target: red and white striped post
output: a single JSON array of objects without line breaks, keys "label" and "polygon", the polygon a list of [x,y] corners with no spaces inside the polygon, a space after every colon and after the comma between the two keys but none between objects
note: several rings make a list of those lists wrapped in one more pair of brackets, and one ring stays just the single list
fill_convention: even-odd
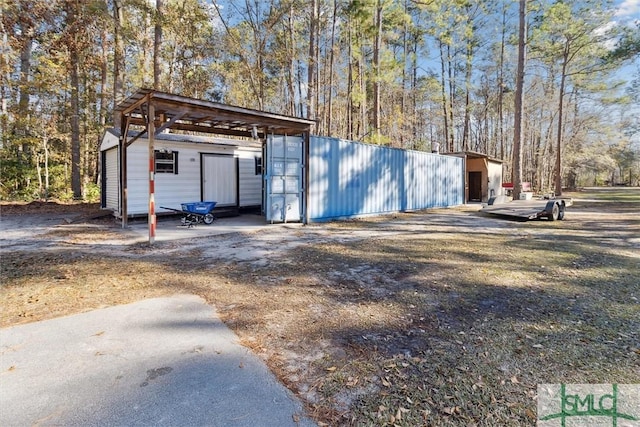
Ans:
[{"label": "red and white striped post", "polygon": [[148,216],[149,238],[149,244],[153,244],[155,240],[156,230],[155,199],[154,195],[155,191],[155,152],[154,148],[155,130],[155,108],[151,100],[149,100],[148,107],[148,127],[147,129],[149,145],[149,197]]}]

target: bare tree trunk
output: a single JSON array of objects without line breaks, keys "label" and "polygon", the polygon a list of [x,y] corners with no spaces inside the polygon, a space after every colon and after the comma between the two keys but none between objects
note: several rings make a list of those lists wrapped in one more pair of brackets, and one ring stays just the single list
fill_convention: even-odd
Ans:
[{"label": "bare tree trunk", "polygon": [[[80,138],[80,123],[79,118],[80,114],[79,93],[79,73],[80,57],[77,44],[77,34],[74,30],[75,23],[68,24],[74,32],[69,43],[70,58],[70,73],[71,91],[70,95],[71,113],[71,181],[74,200],[82,198]],[[67,10],[68,16],[75,16],[76,11],[72,10]]]},{"label": "bare tree trunk", "polygon": [[444,127],[444,142],[443,147],[447,147],[446,150],[448,152],[453,152],[453,146],[449,144],[449,139],[448,106],[446,92],[446,71],[445,66],[444,45],[443,41],[439,39],[439,45],[441,64],[441,93],[443,109]]},{"label": "bare tree trunk", "polygon": [[[81,150],[81,179],[82,199],[86,199],[86,193],[89,182],[91,182],[90,175],[90,171],[94,170],[92,152],[93,152],[88,133],[88,128],[87,121],[89,114],[86,100],[82,103],[84,106],[84,110],[82,116],[83,120],[81,128],[82,145]],[[83,82],[83,87],[87,88],[88,84],[85,79]]]},{"label": "bare tree trunk", "polygon": [[[165,59],[164,63],[168,63],[168,67],[167,72],[165,78],[166,82],[161,86],[170,93],[174,92],[176,79],[174,77],[176,68],[179,68],[178,59],[178,51],[179,47],[177,43],[174,43],[173,48],[171,54],[169,58]],[[162,72],[158,66],[159,71],[158,80],[158,84],[160,85],[159,79],[162,74]],[[155,53],[154,55],[154,68],[155,66]],[[162,44],[162,39],[160,42],[160,47]],[[157,87],[160,89],[160,86]],[[155,67],[154,72],[155,74]]]},{"label": "bare tree trunk", "polygon": [[101,76],[99,93],[98,98],[98,115],[99,113],[98,121],[101,127],[104,127],[106,123],[106,96],[108,77],[108,52],[106,46],[107,45],[106,41],[108,37],[106,29],[102,32],[102,41],[103,39],[100,61],[100,70]]},{"label": "bare tree trunk", "polygon": [[45,198],[48,199],[49,193],[50,182],[49,163],[49,138],[46,134],[43,140],[44,160],[44,167],[45,173],[44,171],[45,176],[44,189]]},{"label": "bare tree trunk", "polygon": [[471,75],[472,69],[471,59],[472,51],[471,42],[468,42],[467,49],[467,59],[465,71],[465,109],[464,116],[463,133],[462,150],[465,151],[469,150],[470,144],[470,108]]},{"label": "bare tree trunk", "polygon": [[500,159],[505,160],[505,146],[504,125],[503,102],[505,88],[504,79],[504,62],[505,48],[506,26],[506,8],[504,6],[502,16],[502,26],[501,39],[500,54],[498,72],[498,97],[499,133]]},{"label": "bare tree trunk", "polygon": [[29,80],[30,72],[33,41],[33,37],[26,37],[20,51],[20,92],[18,105],[20,113],[26,115],[28,112],[30,93],[31,93]]},{"label": "bare tree trunk", "polygon": [[[11,91],[11,71],[8,67],[3,67],[2,74],[0,78],[0,137],[0,146],[5,147],[7,142],[8,128],[8,103]],[[8,33],[1,18],[0,21],[0,31],[2,35],[2,41],[0,42],[2,46],[8,46]],[[10,62],[9,53],[7,49],[0,49],[0,64],[6,64]]]},{"label": "bare tree trunk", "polygon": [[512,180],[514,187],[513,199],[519,199],[522,185],[522,134],[523,112],[523,92],[525,68],[526,56],[526,0],[520,0],[519,5],[519,28],[518,51],[518,59],[516,81],[516,87],[514,107],[514,138],[512,158],[513,169],[512,170]]},{"label": "bare tree trunk", "polygon": [[44,189],[42,173],[41,159],[41,155],[42,154],[38,153],[33,157],[35,157],[36,173],[38,180],[38,194],[40,199],[47,199],[44,195]]},{"label": "bare tree trunk", "polygon": [[316,39],[318,15],[318,0],[311,0],[310,21],[310,27],[309,31],[310,35],[309,50],[309,58],[307,82],[308,85],[307,90],[307,113],[306,118],[313,119],[316,113],[314,107],[315,92],[316,71],[317,64],[316,63]]},{"label": "bare tree trunk", "polygon": [[329,68],[328,75],[329,73],[329,84],[328,103],[327,122],[326,127],[327,131],[326,135],[332,135],[332,127],[333,105],[333,91],[334,66],[335,34],[337,15],[338,8],[338,4],[337,0],[334,0],[333,5],[332,25],[330,49]]},{"label": "bare tree trunk", "polygon": [[[402,46],[403,58],[402,78],[401,97],[401,104],[400,109],[401,113],[405,119],[402,123],[400,130],[400,136],[399,140],[401,148],[405,148],[406,139],[405,136],[407,128],[406,117],[410,117],[407,111],[407,78],[408,80],[407,71],[407,59],[409,56],[408,23],[405,22],[403,26]],[[405,0],[403,4],[404,13],[408,14],[407,5],[407,1]]]},{"label": "bare tree trunk", "polygon": [[294,80],[295,72],[295,46],[294,23],[293,19],[294,15],[293,1],[290,5],[288,20],[289,40],[289,56],[288,61],[289,69],[287,75],[287,85],[290,99],[287,104],[291,115],[296,115]]},{"label": "bare tree trunk", "polygon": [[[471,146],[470,135],[470,130],[471,110],[470,99],[472,70],[473,48],[473,36],[472,29],[468,35],[467,33],[466,50],[465,79],[465,105],[462,144],[463,151],[469,150]],[[467,20],[466,22],[467,28],[473,28],[471,13],[469,6],[465,7],[467,16]]]},{"label": "bare tree trunk", "polygon": [[[105,128],[107,111],[106,102],[106,96],[108,77],[108,54],[106,41],[108,37],[108,32],[105,26],[102,32],[102,45],[100,61],[101,78],[100,85],[100,92],[98,97],[99,107],[99,117],[98,118],[101,131]],[[94,183],[99,184],[101,175],[100,172],[100,162],[96,161],[99,166],[95,168],[95,173],[92,179]],[[97,148],[96,153],[99,153],[99,149],[101,142],[101,135],[99,134],[96,143]],[[105,0],[105,11],[108,7],[108,0]]]},{"label": "bare tree trunk", "polygon": [[533,165],[532,164],[533,174],[532,184],[538,191],[542,191],[542,177],[540,171],[541,154],[542,144],[542,140],[541,129],[539,129],[539,133],[535,140],[532,157]]},{"label": "bare tree trunk", "polygon": [[352,38],[351,18],[349,18],[347,25],[348,39],[347,43],[348,47],[348,71],[347,94],[347,101],[348,103],[346,107],[347,119],[347,136],[349,140],[354,140],[353,111],[354,107],[353,102],[353,82],[354,78],[353,65]]},{"label": "bare tree trunk", "polygon": [[360,45],[360,59],[358,63],[359,87],[361,100],[360,101],[360,119],[358,124],[359,128],[357,132],[360,140],[371,132],[368,114],[367,85],[367,79],[365,65],[366,52],[364,40],[361,40]]},{"label": "bare tree trunk", "polygon": [[300,114],[302,117],[304,110],[304,99],[302,89],[303,73],[302,66],[299,62],[298,64],[297,71],[297,78],[298,82],[301,82],[297,85],[298,93],[298,100],[299,98],[298,109]]},{"label": "bare tree trunk", "polygon": [[455,96],[454,69],[453,59],[451,53],[451,46],[447,44],[447,52],[448,74],[449,82],[448,80],[449,92],[448,106],[450,133],[449,135],[450,139],[449,143],[450,145],[450,152],[456,151],[454,135],[455,131],[454,120],[454,113],[453,109]]},{"label": "bare tree trunk", "polygon": [[[314,118],[320,114],[319,108],[320,92],[320,24],[320,0],[316,0],[318,1],[315,14],[316,18],[315,39],[316,40],[314,54],[315,60],[314,89],[314,106],[313,110],[315,113]],[[316,127],[315,130],[317,132],[320,130]]]},{"label": "bare tree trunk", "polygon": [[[29,33],[24,39],[20,52],[20,84],[18,108],[19,114],[22,119],[26,119],[30,117],[29,106],[29,102],[31,90],[30,83],[32,49],[33,43],[33,37],[31,29],[28,29]],[[32,163],[30,156],[31,151],[28,144],[22,143],[16,150],[16,157],[19,164]],[[15,131],[18,136],[24,137],[29,134],[29,120],[18,121],[19,125],[15,127]],[[23,177],[25,178],[24,185],[28,187],[29,177]]]},{"label": "bare tree trunk", "polygon": [[163,9],[163,0],[156,0],[156,12],[154,32],[153,64],[153,88],[157,90],[160,89],[160,78],[161,74],[160,63],[160,56],[162,41],[162,33]]},{"label": "bare tree trunk", "polygon": [[[113,8],[114,28],[114,84],[113,88],[114,92],[113,96],[114,108],[115,110],[116,105],[124,99],[124,73],[125,69],[124,64],[124,44],[122,32],[122,27],[124,19],[122,0],[113,0],[114,10]],[[120,127],[119,126],[116,122],[116,127]],[[119,118],[114,119],[119,120]]]},{"label": "bare tree trunk", "polygon": [[374,71],[373,92],[373,119],[374,137],[376,142],[379,143],[380,139],[381,122],[380,118],[381,108],[380,104],[381,100],[381,69],[381,60],[380,56],[382,45],[382,5],[381,0],[376,1],[375,23],[376,27],[373,55],[373,67]]},{"label": "bare tree trunk", "polygon": [[[412,69],[411,86],[411,115],[412,119],[411,132],[413,144],[412,148],[417,149],[414,136],[418,134],[418,124],[419,120],[418,116],[417,95],[418,88],[417,87],[418,78],[417,74],[418,68],[418,61],[417,56],[419,39],[416,34],[413,41]],[[434,128],[430,125],[430,131]],[[433,142],[432,137],[429,143]]]}]

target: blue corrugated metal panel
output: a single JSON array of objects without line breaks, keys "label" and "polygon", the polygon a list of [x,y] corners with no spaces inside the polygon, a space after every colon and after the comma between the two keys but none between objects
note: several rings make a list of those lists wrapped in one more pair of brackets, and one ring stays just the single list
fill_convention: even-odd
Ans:
[{"label": "blue corrugated metal panel", "polygon": [[445,156],[422,152],[403,150],[323,137],[310,137],[309,190],[308,206],[310,219],[315,221],[374,214],[459,205],[463,203],[464,186],[463,177],[463,162],[461,158]]}]

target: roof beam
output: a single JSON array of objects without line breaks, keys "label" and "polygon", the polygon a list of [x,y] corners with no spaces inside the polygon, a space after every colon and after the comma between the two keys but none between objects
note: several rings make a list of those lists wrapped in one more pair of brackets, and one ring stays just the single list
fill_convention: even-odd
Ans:
[{"label": "roof beam", "polygon": [[[195,132],[221,135],[245,137],[252,138],[252,130],[246,130],[232,129],[221,127],[208,126],[177,122],[176,122],[170,127],[173,129]],[[131,118],[130,123],[133,125],[142,126],[146,126],[146,123],[140,118]],[[146,133],[144,129],[140,134],[135,136],[131,143]],[[265,137],[265,132],[259,130],[258,135],[261,139]]]},{"label": "roof beam", "polygon": [[172,117],[169,121],[165,122],[160,126],[156,129],[155,134],[157,135],[161,133],[166,129],[171,127],[178,120],[179,120],[186,115],[186,111],[182,110],[179,113]]},{"label": "roof beam", "polygon": [[[139,99],[138,99],[130,105],[129,105],[120,112],[124,115],[125,115],[135,110],[150,99],[150,93],[145,93],[147,94],[143,96]],[[131,98],[135,99],[134,97]],[[127,101],[126,99],[125,102]]]}]

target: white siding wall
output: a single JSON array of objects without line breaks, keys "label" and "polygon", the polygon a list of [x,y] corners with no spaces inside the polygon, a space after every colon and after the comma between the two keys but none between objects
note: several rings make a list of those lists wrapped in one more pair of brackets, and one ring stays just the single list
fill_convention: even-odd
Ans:
[{"label": "white siding wall", "polygon": [[[156,173],[155,197],[157,212],[162,212],[161,206],[177,209],[181,209],[181,203],[201,200],[201,153],[233,154],[243,158],[251,156],[251,163],[255,155],[260,155],[260,151],[247,149],[241,150],[231,146],[227,147],[202,144],[196,144],[172,141],[156,140],[155,145],[156,149],[164,148],[178,152],[178,174]],[[148,140],[138,140],[127,148],[128,182],[128,215],[146,214],[148,210]],[[242,195],[243,188],[242,184],[240,189],[241,197],[240,205],[243,206]],[[260,183],[260,176],[253,178]],[[261,198],[258,198],[258,206]]]},{"label": "white siding wall", "polygon": [[255,175],[255,158],[262,155],[259,153],[249,153],[251,156],[247,158],[239,158],[239,171],[240,199],[239,201],[240,207],[259,206],[261,205],[262,197],[262,174]]},{"label": "white siding wall", "polygon": [[104,133],[100,148],[101,151],[105,151],[111,148],[117,147],[119,143],[119,139],[113,132],[109,130]]},{"label": "white siding wall", "polygon": [[105,156],[106,165],[104,165],[106,173],[106,181],[105,185],[106,189],[106,208],[111,209],[115,211],[119,211],[119,179],[118,156],[118,149],[117,148],[112,148],[106,151]]},{"label": "white siding wall", "polygon": [[488,178],[489,184],[488,193],[488,197],[502,195],[502,164],[497,162],[492,161],[488,161]]}]

